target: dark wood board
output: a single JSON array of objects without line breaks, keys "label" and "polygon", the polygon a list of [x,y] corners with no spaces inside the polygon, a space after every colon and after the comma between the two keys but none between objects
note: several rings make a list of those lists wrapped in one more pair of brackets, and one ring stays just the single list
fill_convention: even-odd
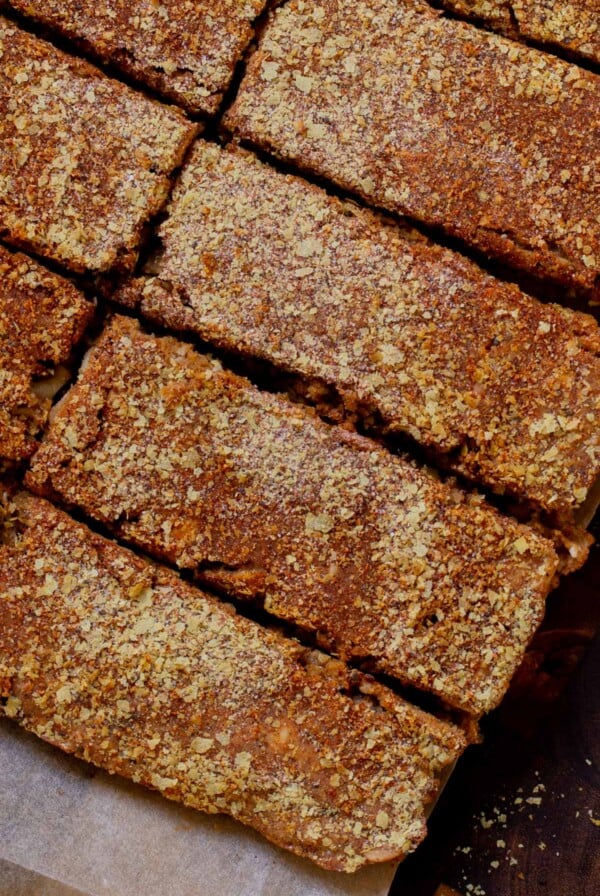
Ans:
[{"label": "dark wood board", "polygon": [[[442,882],[464,896],[596,896],[600,893],[600,636],[596,634],[600,629],[600,547],[596,544],[584,569],[564,581],[550,599],[546,619],[533,644],[526,672],[515,682],[501,708],[483,722],[484,744],[469,748],[452,777],[430,821],[430,833],[424,844],[399,867],[390,896],[433,896]],[[597,541],[600,537],[600,514],[592,526]]]}]

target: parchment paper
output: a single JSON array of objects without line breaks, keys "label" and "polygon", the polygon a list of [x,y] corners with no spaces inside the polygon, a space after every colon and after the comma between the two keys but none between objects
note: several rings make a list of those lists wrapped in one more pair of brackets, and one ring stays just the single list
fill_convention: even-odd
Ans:
[{"label": "parchment paper", "polygon": [[94,896],[301,896],[387,896],[397,866],[389,863],[368,868],[354,875],[326,872],[267,843],[258,834],[222,816],[208,816],[183,808],[159,796],[67,756],[19,729],[13,722],[0,719],[0,858],[41,874]]},{"label": "parchment paper", "polygon": [[25,870],[22,866],[0,859],[0,896],[89,896],[87,894],[29,870]]}]

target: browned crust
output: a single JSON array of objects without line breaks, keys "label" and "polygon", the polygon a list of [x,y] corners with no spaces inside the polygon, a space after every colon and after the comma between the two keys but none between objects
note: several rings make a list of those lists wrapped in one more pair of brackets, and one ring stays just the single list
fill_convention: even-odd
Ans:
[{"label": "browned crust", "polygon": [[197,130],[179,110],[165,107],[104,76],[89,64],[67,55],[0,18],[0,232],[7,242],[33,251],[77,271],[105,271],[111,268],[128,269],[134,264],[143,228],[165,201],[170,184],[169,176],[182,161],[184,152]]},{"label": "browned crust", "polygon": [[324,424],[306,410],[279,397],[263,393],[177,340],[144,335],[135,321],[116,317],[89,354],[78,382],[57,409],[26,481],[34,490],[78,506],[148,552],[195,571],[202,580],[239,598],[261,597],[268,612],[315,632],[344,659],[363,660],[407,683],[433,692],[452,705],[479,715],[499,702],[541,617],[557,561],[550,543],[527,527],[505,518],[367,440]]},{"label": "browned crust", "polygon": [[341,0],[291,1],[275,12],[250,63],[237,98],[225,118],[226,126],[245,139],[332,180],[377,205],[439,227],[488,254],[529,271],[596,294],[600,275],[597,169],[600,154],[600,79],[596,75],[535,50],[461,22],[442,18],[421,0],[364,0],[351,6]]},{"label": "browned crust", "polygon": [[600,8],[597,0],[441,0],[442,4],[451,11],[482,21],[509,37],[531,40],[561,49],[572,55],[600,63]]},{"label": "browned crust", "polygon": [[231,147],[226,150],[199,140],[188,159],[159,232],[161,250],[148,265],[148,274],[128,283],[116,298],[166,326],[193,332],[228,349],[267,359],[303,377],[316,378],[336,387],[348,404],[379,413],[387,430],[409,433],[446,465],[501,493],[506,492],[566,523],[576,518],[600,472],[600,331],[593,318],[531,299],[514,286],[492,279],[462,257],[420,240],[369,212],[337,200],[299,178],[282,175],[244,151]]},{"label": "browned crust", "polygon": [[413,849],[424,836],[426,810],[438,787],[438,776],[466,746],[461,731],[407,704],[381,685],[250,621],[166,571],[101,538],[44,501],[21,494],[9,509],[16,530],[14,539],[7,528],[0,549],[0,694],[4,713],[44,739],[99,766],[161,791],[166,796],[207,812],[225,812],[258,829],[271,840],[330,869],[352,871],[364,864],[396,858]]},{"label": "browned crust", "polygon": [[20,253],[11,253],[0,245],[0,463],[20,461],[33,453],[37,444],[36,436],[46,421],[51,402],[50,396],[39,395],[39,386],[55,375],[56,367],[68,360],[73,346],[81,337],[93,311],[93,305],[68,281],[52,273]]},{"label": "browned crust", "polygon": [[0,6],[10,7],[78,43],[103,61],[107,62],[155,89],[193,113],[213,114],[217,111],[239,61],[253,36],[252,22],[265,8],[266,0],[163,0],[160,4],[137,0],[37,0],[0,0]]}]

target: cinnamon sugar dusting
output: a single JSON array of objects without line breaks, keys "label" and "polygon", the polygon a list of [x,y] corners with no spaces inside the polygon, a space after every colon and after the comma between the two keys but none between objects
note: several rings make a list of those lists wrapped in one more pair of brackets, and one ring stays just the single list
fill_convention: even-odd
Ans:
[{"label": "cinnamon sugar dusting", "polygon": [[60,364],[68,361],[73,345],[80,339],[94,308],[71,282],[50,272],[26,256],[8,251],[0,245],[0,470],[3,463],[20,461],[32,454],[36,447],[38,434],[47,420],[53,390],[48,388],[49,381],[56,378]]},{"label": "cinnamon sugar dusting", "polygon": [[459,21],[446,19],[421,0],[363,0],[350,6],[342,0],[293,0],[276,10],[249,65],[236,100],[224,119],[226,126],[245,139],[362,196],[371,203],[438,227],[488,254],[539,275],[597,293],[600,273],[600,224],[598,217],[600,77],[549,55]]},{"label": "cinnamon sugar dusting", "polygon": [[241,598],[260,598],[269,612],[313,632],[344,659],[363,660],[409,684],[432,692],[451,704],[478,715],[499,702],[541,617],[558,561],[551,544],[528,527],[516,523],[366,439],[324,424],[306,409],[260,391],[178,340],[145,335],[134,320],[116,317],[89,354],[78,382],[61,402],[26,480],[32,489],[80,508],[144,550],[196,572],[201,580]]},{"label": "cinnamon sugar dusting", "polygon": [[252,23],[267,5],[265,0],[171,0],[150,3],[144,0],[12,0],[4,0],[14,9],[74,40],[103,60],[140,80],[193,113],[215,114],[234,73],[236,64],[241,58],[253,35]]},{"label": "cinnamon sugar dusting", "polygon": [[501,493],[507,492],[568,522],[575,516],[600,474],[600,331],[593,318],[532,299],[516,287],[491,278],[465,259],[350,203],[343,203],[297,177],[281,175],[249,153],[198,141],[183,171],[159,233],[161,250],[149,265],[149,273],[129,283],[116,297],[150,318],[178,330],[190,330],[229,350],[261,357],[303,377],[317,378],[336,388],[350,408],[360,404],[380,415],[387,430],[407,433],[433,452],[440,462]]},{"label": "cinnamon sugar dusting", "polygon": [[109,78],[90,65],[65,53],[21,30],[0,16],[0,230],[7,241],[63,264],[74,271],[103,271],[134,266],[144,226],[167,199],[170,175],[181,162],[186,149],[197,130],[180,111],[152,101]]},{"label": "cinnamon sugar dusting", "polygon": [[0,588],[3,624],[0,633],[0,691],[5,713],[42,738],[104,768],[161,791],[166,796],[209,813],[225,812],[258,829],[273,841],[330,869],[352,871],[364,864],[400,857],[424,837],[426,810],[438,787],[438,776],[466,746],[461,731],[405,703],[385,687],[331,659],[237,616],[229,607],[186,584],[173,574],[96,535],[47,503],[21,493],[10,509],[21,531],[15,542],[0,545]]}]

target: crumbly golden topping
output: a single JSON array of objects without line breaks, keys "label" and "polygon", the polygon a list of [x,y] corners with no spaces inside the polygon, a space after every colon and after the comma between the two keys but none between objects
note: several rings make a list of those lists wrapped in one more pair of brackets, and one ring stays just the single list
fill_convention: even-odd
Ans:
[{"label": "crumbly golden topping", "polygon": [[600,268],[599,178],[600,140],[600,78],[576,66],[461,22],[442,18],[421,0],[361,0],[350,5],[342,0],[293,0],[276,10],[249,65],[236,100],[225,118],[226,125],[244,138],[360,194],[370,202],[439,227],[487,253],[562,282],[597,291]]},{"label": "crumbly golden topping", "polygon": [[200,579],[239,598],[262,598],[267,611],[313,632],[344,659],[363,660],[409,684],[431,691],[453,705],[478,715],[499,702],[540,619],[558,560],[548,540],[502,515],[365,439],[324,424],[305,408],[260,391],[178,340],[145,335],[134,320],[116,317],[89,354],[79,379],[52,416],[50,428],[26,478],[31,488],[81,508],[145,551],[195,571]]},{"label": "crumbly golden topping", "polygon": [[461,731],[409,705],[372,680],[236,615],[232,609],[186,584],[173,574],[94,534],[46,502],[20,494],[13,509],[20,535],[0,546],[0,692],[4,713],[46,740],[89,761],[161,791],[166,796],[208,812],[225,812],[263,832],[268,838],[331,869],[352,871],[366,863],[396,858],[415,847],[424,835],[427,806],[436,793],[438,776],[466,746]]},{"label": "crumbly golden topping", "polygon": [[179,163],[196,130],[180,111],[165,107],[108,78],[87,63],[64,54],[0,17],[0,230],[7,241],[53,259],[76,271],[105,271],[112,267],[129,268],[134,264],[144,224],[156,213],[166,198],[169,186],[169,175]]},{"label": "crumbly golden topping", "polygon": [[519,37],[553,45],[598,63],[600,59],[600,8],[598,0],[442,0],[443,5],[455,12],[469,16],[474,16],[511,37]]},{"label": "crumbly golden topping", "polygon": [[162,251],[149,263],[150,274],[129,282],[116,298],[169,327],[191,330],[227,349],[265,358],[299,374],[334,384],[350,405],[359,402],[379,412],[390,430],[405,431],[438,454],[451,467],[498,491],[505,491],[566,519],[582,505],[600,473],[600,331],[592,318],[532,299],[513,286],[491,278],[460,256],[417,239],[373,214],[333,198],[299,178],[281,175],[249,153],[230,147],[227,151],[199,140],[185,166],[159,233]]},{"label": "crumbly golden topping", "polygon": [[[145,558],[99,536],[44,500],[0,484],[0,712],[58,747],[200,810],[231,815],[287,849],[336,871],[401,857],[418,845],[441,779],[466,744],[465,733],[413,706],[352,666],[391,676],[465,714],[465,730],[500,701],[544,612],[545,597],[561,572],[583,561],[588,537],[573,525],[600,490],[600,337],[592,319],[534,300],[404,226],[277,171],[233,144],[225,150],[201,141],[192,150],[145,268],[120,289],[119,300],[162,324],[293,372],[309,392],[316,381],[336,388],[347,406],[421,442],[440,464],[529,504],[539,518],[527,527],[368,439],[324,423],[310,410],[258,389],[180,340],[149,335],[131,318],[112,317],[82,365],[78,380],[47,420],[55,371],[84,331],[92,306],[74,285],[0,245],[0,472],[34,453],[40,428],[47,431],[25,478],[34,491],[93,517],[129,544],[177,566],[222,594],[257,603],[335,659],[237,615],[233,608]],[[600,77],[561,60],[440,15],[422,0],[290,0],[284,4],[262,0],[96,0],[0,0],[13,10],[195,114],[216,114],[267,4],[272,12],[224,126],[241,138],[363,197],[369,204],[416,218],[514,266],[600,297]],[[160,104],[0,17],[0,237],[74,271],[122,284],[199,128],[179,109]],[[597,0],[440,1],[459,12],[479,16],[509,36],[548,42],[598,61]]]},{"label": "crumbly golden topping", "polygon": [[51,395],[44,394],[44,383],[55,375],[57,365],[68,360],[73,344],[79,340],[92,314],[93,306],[70,282],[52,273],[20,253],[11,253],[0,245],[0,467],[3,461],[20,461],[35,450],[37,434],[46,421],[51,403]]},{"label": "crumbly golden topping", "polygon": [[253,35],[252,22],[264,9],[267,0],[153,0],[51,0],[1,0],[7,5],[82,44],[100,58],[141,80],[192,112],[212,113],[216,112],[240,59]]}]

